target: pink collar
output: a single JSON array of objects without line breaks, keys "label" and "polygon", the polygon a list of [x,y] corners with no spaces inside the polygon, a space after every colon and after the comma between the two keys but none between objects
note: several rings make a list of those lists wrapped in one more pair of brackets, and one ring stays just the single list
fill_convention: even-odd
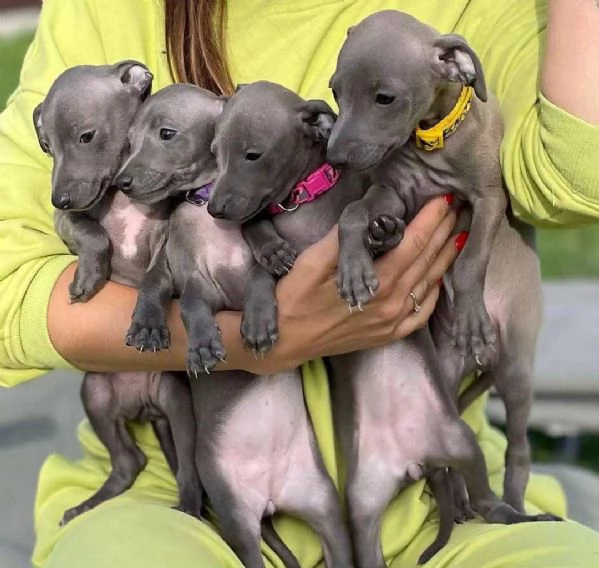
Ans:
[{"label": "pink collar", "polygon": [[304,180],[298,183],[294,188],[285,204],[279,203],[270,205],[267,210],[271,215],[294,211],[302,204],[314,201],[318,197],[335,186],[341,174],[342,173],[326,163],[314,171]]}]

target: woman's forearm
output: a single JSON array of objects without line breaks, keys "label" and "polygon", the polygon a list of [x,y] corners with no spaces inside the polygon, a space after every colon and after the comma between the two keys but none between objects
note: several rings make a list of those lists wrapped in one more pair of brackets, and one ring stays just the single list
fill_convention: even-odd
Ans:
[{"label": "woman's forearm", "polygon": [[[48,311],[48,325],[50,338],[54,346],[63,357],[77,367],[86,370],[106,371],[149,370],[184,370],[187,346],[187,337],[180,315],[179,301],[173,301],[169,315],[168,322],[171,333],[171,349],[154,353],[148,352],[140,353],[124,344],[124,338],[131,322],[131,318],[137,297],[137,291],[129,287],[110,282],[88,303],[68,303],[68,286],[72,279],[76,265],[72,264],[61,276],[53,289]],[[240,315],[232,312],[221,312],[217,318],[227,350],[227,362],[218,368],[244,369],[254,372],[263,372],[273,365],[284,366],[280,359],[281,349],[276,349],[263,360],[255,358],[251,352],[245,350],[239,333]]]},{"label": "woman's forearm", "polygon": [[545,96],[556,105],[568,112],[590,123],[599,125],[599,99],[596,95],[599,91],[599,0],[549,0],[548,15],[547,41],[542,70],[541,88]]}]

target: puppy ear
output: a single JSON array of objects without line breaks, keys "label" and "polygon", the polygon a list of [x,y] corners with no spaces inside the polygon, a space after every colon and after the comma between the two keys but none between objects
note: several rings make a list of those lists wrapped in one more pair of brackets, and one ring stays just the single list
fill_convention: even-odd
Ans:
[{"label": "puppy ear", "polygon": [[33,123],[37,137],[40,147],[44,153],[48,153],[48,149],[42,138],[42,129],[41,114],[43,103],[43,101],[37,105],[33,111],[32,115]]},{"label": "puppy ear", "polygon": [[247,86],[247,83],[239,83],[241,84],[237,84],[235,88],[235,93],[239,92],[241,89]]},{"label": "puppy ear", "polygon": [[307,100],[300,108],[298,115],[302,132],[308,137],[317,142],[328,140],[337,116],[330,106],[324,100]]},{"label": "puppy ear", "polygon": [[487,102],[487,90],[482,65],[478,57],[462,36],[455,34],[446,34],[436,39],[433,44],[435,55],[433,63],[434,68],[444,79],[454,82],[460,82],[474,87],[477,96],[482,102]]},{"label": "puppy ear", "polygon": [[39,136],[42,124],[41,123],[41,114],[43,103],[43,101],[37,105],[34,109],[32,115],[33,122],[35,129]]},{"label": "puppy ear", "polygon": [[150,95],[153,79],[153,75],[145,65],[137,61],[130,60],[120,62],[116,66],[116,72],[122,83],[129,88],[133,89],[144,100]]}]

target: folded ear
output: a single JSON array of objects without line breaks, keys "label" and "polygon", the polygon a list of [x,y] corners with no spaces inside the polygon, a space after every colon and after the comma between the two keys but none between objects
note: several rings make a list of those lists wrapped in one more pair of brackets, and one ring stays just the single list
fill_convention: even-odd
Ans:
[{"label": "folded ear", "polygon": [[235,93],[239,92],[240,90],[246,86],[247,86],[247,83],[239,83],[241,84],[237,84],[235,88]]},{"label": "folded ear", "polygon": [[151,93],[153,75],[145,65],[137,61],[131,60],[127,60],[116,64],[116,72],[122,83],[136,92],[144,99]]},{"label": "folded ear", "polygon": [[43,103],[43,101],[35,107],[35,108],[32,114],[33,123],[37,137],[39,145],[43,152],[48,153],[48,149],[43,140],[42,129],[41,114]]},{"label": "folded ear", "polygon": [[335,113],[329,105],[324,100],[307,100],[300,108],[298,114],[302,132],[308,137],[317,142],[327,140],[330,136],[334,124],[337,117]]},{"label": "folded ear", "polygon": [[482,102],[487,102],[487,90],[482,65],[478,57],[462,36],[455,34],[448,34],[441,36],[435,40],[433,45],[435,54],[433,64],[440,76],[449,81],[462,83],[473,86],[477,96]]}]

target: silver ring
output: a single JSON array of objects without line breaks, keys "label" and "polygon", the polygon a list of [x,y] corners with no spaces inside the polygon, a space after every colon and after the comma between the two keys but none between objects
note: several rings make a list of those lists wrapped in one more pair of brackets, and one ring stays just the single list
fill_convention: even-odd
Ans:
[{"label": "silver ring", "polygon": [[422,307],[418,302],[414,292],[412,290],[409,294],[412,299],[414,303],[413,313],[418,313],[421,311]]}]

